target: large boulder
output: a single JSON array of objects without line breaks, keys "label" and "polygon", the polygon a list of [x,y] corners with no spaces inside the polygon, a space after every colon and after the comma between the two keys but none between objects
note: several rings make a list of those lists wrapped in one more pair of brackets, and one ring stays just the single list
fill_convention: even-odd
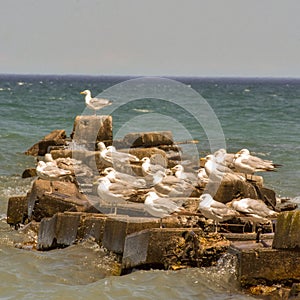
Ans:
[{"label": "large boulder", "polygon": [[95,150],[95,146],[98,142],[103,141],[107,145],[111,145],[113,136],[112,133],[112,116],[102,116],[92,115],[90,116],[77,116],[75,119],[71,136],[72,140],[77,144],[84,145],[90,150]]},{"label": "large boulder", "polygon": [[50,152],[51,147],[60,146],[64,146],[66,143],[66,134],[65,130],[59,130],[59,129],[53,131],[49,134],[45,136],[42,140],[35,144],[27,150],[25,152],[26,155],[39,156],[43,156],[47,153]]},{"label": "large boulder", "polygon": [[36,221],[40,221],[45,217],[51,217],[55,214],[59,212],[72,211],[87,211],[92,210],[92,206],[84,194],[81,194],[78,190],[77,186],[73,182],[56,181],[52,182],[52,194],[48,193],[50,189],[50,182],[46,180],[38,179],[33,183],[32,188],[28,196],[28,214],[29,218]]}]

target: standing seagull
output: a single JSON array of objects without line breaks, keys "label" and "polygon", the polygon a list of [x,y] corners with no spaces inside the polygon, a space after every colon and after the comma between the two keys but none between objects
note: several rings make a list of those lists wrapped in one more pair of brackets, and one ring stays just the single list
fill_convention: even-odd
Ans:
[{"label": "standing seagull", "polygon": [[199,199],[200,200],[198,209],[206,218],[214,220],[215,226],[215,231],[217,234],[217,230],[218,224],[219,222],[226,221],[233,218],[238,215],[238,212],[228,207],[223,203],[214,200],[210,194],[202,194]]},{"label": "standing seagull", "polygon": [[146,194],[145,203],[144,201],[145,209],[149,214],[160,218],[160,228],[162,228],[162,218],[169,216],[173,213],[175,212],[179,212],[183,210],[183,206],[179,205],[170,199],[166,197],[159,197],[155,192],[151,191]]},{"label": "standing seagull", "polygon": [[103,201],[110,204],[111,206],[111,211],[114,206],[114,213],[116,216],[117,212],[117,205],[119,204],[123,204],[127,203],[127,202],[123,195],[121,194],[114,193],[110,191],[110,187],[112,184],[108,178],[104,177],[97,179],[98,186],[97,189],[97,193],[100,198],[100,202]]},{"label": "standing seagull", "polygon": [[244,173],[245,175],[246,180],[247,178],[247,174],[253,175],[255,172],[272,171],[276,171],[276,167],[280,166],[281,165],[274,164],[272,161],[268,160],[264,160],[258,157],[254,156],[251,155],[248,149],[243,149],[238,152],[237,151],[236,157],[234,161],[234,166],[237,172]]},{"label": "standing seagull", "polygon": [[252,222],[254,223],[252,227],[254,233],[256,229],[256,223],[264,223],[269,222],[271,221],[266,218],[275,218],[279,215],[276,211],[269,209],[267,205],[261,200],[257,199],[245,198],[238,200],[233,200],[231,204],[231,205],[235,210],[244,214],[248,217],[251,217]]},{"label": "standing seagull", "polygon": [[88,108],[94,110],[94,114],[96,115],[96,110],[99,110],[104,107],[112,104],[112,102],[110,100],[102,98],[92,98],[90,90],[85,90],[79,93],[82,94],[86,95],[85,98],[85,102]]}]

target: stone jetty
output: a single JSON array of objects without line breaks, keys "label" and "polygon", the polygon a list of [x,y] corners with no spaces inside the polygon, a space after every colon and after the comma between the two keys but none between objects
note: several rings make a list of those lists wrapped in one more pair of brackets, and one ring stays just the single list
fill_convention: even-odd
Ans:
[{"label": "stone jetty", "polygon": [[[110,204],[99,200],[95,179],[105,176],[102,172],[109,166],[118,171],[133,175],[140,179],[147,178],[143,172],[140,161],[143,157],[149,157],[152,163],[158,164],[170,170],[176,165],[185,162],[179,143],[175,142],[171,131],[129,133],[121,140],[113,141],[113,125],[111,116],[79,116],[75,118],[72,134],[68,138],[64,129],[55,130],[27,150],[25,154],[35,156],[40,160],[45,160],[45,155],[50,154],[57,165],[72,172],[62,180],[50,181],[38,177],[35,168],[24,170],[23,177],[35,177],[31,188],[26,195],[11,197],[8,202],[7,223],[17,229],[30,226],[36,230],[37,238],[30,248],[42,251],[66,247],[90,238],[103,247],[117,255],[121,274],[125,274],[134,269],[143,269],[156,268],[173,270],[189,267],[206,267],[214,265],[224,253],[230,253],[237,257],[237,276],[242,287],[254,293],[269,293],[278,296],[278,289],[266,288],[275,284],[284,286],[287,297],[297,291],[296,283],[300,281],[299,227],[300,217],[295,205],[287,200],[278,201],[274,191],[264,186],[263,177],[252,175],[250,180],[224,178],[217,186],[214,199],[227,205],[234,199],[247,198],[260,199],[270,208],[279,212],[279,216],[266,224],[260,224],[253,233],[253,220],[247,216],[243,215],[220,224],[218,233],[215,233],[213,223],[205,218],[198,210],[199,196],[206,191],[207,185],[218,184],[212,181],[201,185],[198,181],[189,183],[190,192],[171,194],[169,198],[178,203],[184,203],[185,214],[173,214],[163,219],[163,228],[160,227],[160,220],[145,212],[144,203],[146,193],[154,188],[147,180],[145,188],[132,191],[132,187],[124,188],[122,192],[127,195],[125,203],[118,204],[116,214],[112,213]],[[139,161],[131,161],[123,164],[106,162],[100,154],[98,142],[104,142],[107,147],[112,145],[120,152],[135,155]],[[201,160],[185,163],[185,169],[193,173],[201,164]],[[163,193],[166,188],[158,185],[156,189]],[[23,247],[28,249],[28,243]]]}]

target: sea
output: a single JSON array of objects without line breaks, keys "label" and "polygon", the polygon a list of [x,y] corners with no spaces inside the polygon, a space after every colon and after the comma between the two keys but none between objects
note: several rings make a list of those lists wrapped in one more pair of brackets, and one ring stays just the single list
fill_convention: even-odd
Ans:
[{"label": "sea", "polygon": [[113,116],[114,139],[120,139],[129,132],[171,130],[175,140],[182,148],[188,160],[203,156],[220,148],[225,148],[229,152],[236,152],[243,148],[249,149],[251,153],[281,165],[276,172],[260,173],[266,186],[276,191],[277,197],[286,197],[300,204],[300,162],[299,158],[300,144],[300,79],[278,78],[206,78],[184,77],[141,77],[46,75],[2,75],[0,77],[0,295],[0,299],[145,299],[260,299],[241,290],[236,278],[236,260],[228,255],[222,257],[216,266],[205,268],[193,268],[174,271],[166,270],[137,270],[125,276],[110,276],[108,271],[109,259],[106,251],[91,240],[62,249],[43,252],[17,247],[21,240],[33,238],[21,230],[17,231],[6,224],[7,203],[11,196],[24,195],[29,191],[34,178],[21,179],[23,169],[35,166],[36,158],[23,154],[26,150],[53,130],[64,129],[70,137],[76,116],[95,114],[90,109],[86,108],[83,95],[79,93],[86,89],[91,90],[93,95],[108,98],[114,103],[102,109],[100,114]]}]

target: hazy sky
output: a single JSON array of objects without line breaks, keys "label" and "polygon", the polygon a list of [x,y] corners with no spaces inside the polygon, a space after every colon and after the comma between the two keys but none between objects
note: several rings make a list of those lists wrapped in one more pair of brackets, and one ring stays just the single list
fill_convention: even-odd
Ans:
[{"label": "hazy sky", "polygon": [[70,74],[111,75],[173,75],[196,76],[253,76],[300,77],[300,0],[294,0],[159,0],[50,0],[0,0],[0,73]]}]

